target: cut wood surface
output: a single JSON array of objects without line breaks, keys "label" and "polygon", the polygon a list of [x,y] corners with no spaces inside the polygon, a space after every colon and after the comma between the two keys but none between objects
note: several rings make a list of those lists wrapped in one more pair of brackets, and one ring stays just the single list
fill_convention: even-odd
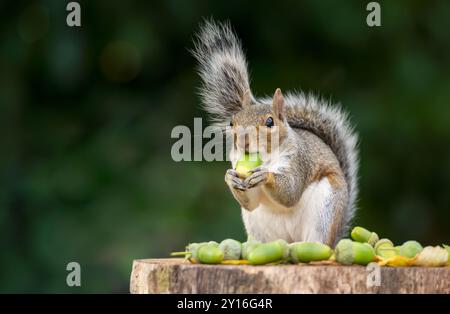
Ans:
[{"label": "cut wood surface", "polygon": [[380,267],[379,286],[376,285],[376,275],[373,269],[355,265],[351,266],[311,264],[261,266],[239,265],[209,265],[195,264],[176,258],[168,259],[149,259],[135,260],[133,264],[130,283],[130,293],[137,293],[446,293],[450,293],[450,267]]}]

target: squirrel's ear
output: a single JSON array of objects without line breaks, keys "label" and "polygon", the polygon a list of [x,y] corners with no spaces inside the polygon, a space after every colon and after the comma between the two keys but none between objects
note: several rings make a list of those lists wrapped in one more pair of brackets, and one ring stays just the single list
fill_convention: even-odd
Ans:
[{"label": "squirrel's ear", "polygon": [[280,120],[284,120],[284,98],[280,89],[281,88],[277,88],[273,97],[273,110],[276,115]]},{"label": "squirrel's ear", "polygon": [[242,106],[243,108],[251,105],[252,101],[252,97],[250,89],[247,89],[242,97]]}]

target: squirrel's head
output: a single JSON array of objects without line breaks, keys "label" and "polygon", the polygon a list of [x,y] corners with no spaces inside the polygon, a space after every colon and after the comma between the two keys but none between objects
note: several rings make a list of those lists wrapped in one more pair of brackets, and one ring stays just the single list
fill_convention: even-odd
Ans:
[{"label": "squirrel's head", "polygon": [[288,125],[285,118],[284,99],[280,89],[278,88],[273,96],[272,105],[262,104],[254,102],[249,90],[244,94],[242,102],[242,109],[231,117],[230,124],[233,136],[233,144],[234,148],[241,152],[252,153],[260,152],[261,153],[270,153],[284,142],[288,128]]}]

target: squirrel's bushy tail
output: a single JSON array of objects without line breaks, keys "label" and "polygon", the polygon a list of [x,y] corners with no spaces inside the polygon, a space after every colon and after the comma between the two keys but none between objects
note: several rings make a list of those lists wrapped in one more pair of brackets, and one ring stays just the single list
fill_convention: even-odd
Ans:
[{"label": "squirrel's bushy tail", "polygon": [[348,236],[348,230],[356,209],[356,202],[358,191],[357,179],[358,167],[357,136],[350,123],[347,114],[341,110],[339,106],[331,104],[313,95],[306,95],[302,93],[287,93],[285,97],[287,119],[291,127],[306,129],[320,137],[331,149],[336,156],[343,172],[348,186],[349,199],[349,203],[343,219],[340,237],[344,236]]},{"label": "squirrel's bushy tail", "polygon": [[205,110],[210,113],[213,119],[219,122],[228,120],[235,113],[242,109],[242,101],[244,93],[249,89],[249,78],[247,68],[247,63],[239,40],[234,33],[229,23],[221,24],[215,22],[211,21],[205,21],[197,34],[197,39],[194,43],[193,55],[199,61],[199,73],[203,82],[201,90],[202,103]]}]

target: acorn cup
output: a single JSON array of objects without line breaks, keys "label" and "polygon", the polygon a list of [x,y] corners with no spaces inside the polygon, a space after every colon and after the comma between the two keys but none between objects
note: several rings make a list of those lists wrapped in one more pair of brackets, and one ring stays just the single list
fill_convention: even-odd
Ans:
[{"label": "acorn cup", "polygon": [[362,265],[366,265],[371,262],[375,261],[375,252],[373,248],[370,244],[351,241],[350,239],[343,239],[338,242],[335,249],[335,253],[336,261],[345,265],[357,264]]},{"label": "acorn cup", "polygon": [[289,258],[290,250],[289,244],[284,240],[282,239],[278,239],[280,240],[275,240],[281,245],[283,252],[282,260],[287,260]]},{"label": "acorn cup", "polygon": [[250,252],[260,244],[261,244],[261,242],[254,240],[249,239],[248,241],[243,243],[242,246],[242,250],[241,255],[242,259],[247,260],[248,260],[248,256]]},{"label": "acorn cup", "polygon": [[423,248],[421,244],[419,242],[411,240],[412,241],[407,241],[401,245],[399,251],[399,255],[402,256],[410,258],[413,258],[419,253],[423,250]]},{"label": "acorn cup", "polygon": [[396,255],[397,255],[398,251],[394,246],[392,242],[388,239],[381,239],[376,243],[374,248],[377,256],[379,256],[383,258],[390,258]]},{"label": "acorn cup", "polygon": [[207,243],[191,243],[186,247],[187,251],[191,253],[192,254],[188,257],[195,259],[196,260],[198,260],[198,250],[201,245],[205,244]]},{"label": "acorn cup", "polygon": [[372,246],[373,246],[377,243],[379,239],[378,235],[374,232],[368,231],[367,229],[357,226],[351,231],[351,238],[355,241],[363,243],[368,243]]},{"label": "acorn cup", "polygon": [[241,256],[242,245],[239,241],[232,239],[225,239],[219,244],[219,248],[224,252],[224,260],[239,260]]}]

